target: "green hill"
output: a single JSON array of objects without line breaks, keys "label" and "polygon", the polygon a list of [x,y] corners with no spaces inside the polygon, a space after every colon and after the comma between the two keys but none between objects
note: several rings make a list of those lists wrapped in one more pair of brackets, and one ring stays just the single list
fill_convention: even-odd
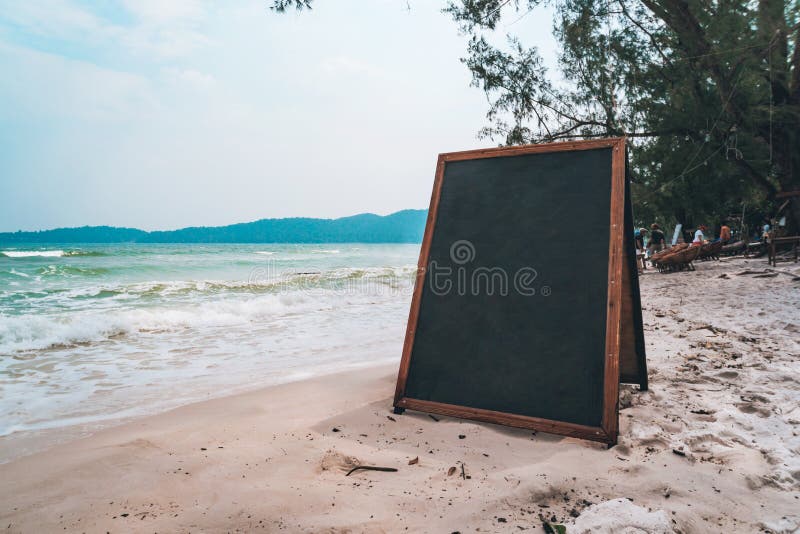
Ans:
[{"label": "green hill", "polygon": [[421,241],[427,215],[427,210],[404,210],[388,215],[362,214],[335,219],[295,218],[268,219],[217,227],[191,227],[170,231],[145,231],[136,229],[101,226],[57,229],[29,232],[14,232],[0,233],[0,243],[175,243],[321,243],[344,242],[385,243],[415,243]]}]

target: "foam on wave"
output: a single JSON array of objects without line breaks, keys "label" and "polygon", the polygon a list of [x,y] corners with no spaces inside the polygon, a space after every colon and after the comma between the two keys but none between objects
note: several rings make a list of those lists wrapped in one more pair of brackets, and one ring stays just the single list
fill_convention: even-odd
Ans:
[{"label": "foam on wave", "polygon": [[61,257],[65,255],[64,250],[41,250],[37,251],[29,250],[6,250],[0,252],[1,255],[11,258],[38,257]]},{"label": "foam on wave", "polygon": [[0,252],[0,256],[4,256],[10,258],[46,257],[61,257],[84,256],[103,256],[107,254],[97,251],[73,250],[4,250]]},{"label": "foam on wave", "polygon": [[143,334],[194,328],[237,326],[272,318],[288,313],[300,313],[332,306],[334,302],[325,303],[302,294],[282,294],[278,295],[261,295],[250,299],[222,300],[178,307],[172,306],[101,311],[87,310],[65,316],[32,315],[18,316],[0,315],[0,357],[16,353],[67,347],[100,342],[131,334]]}]

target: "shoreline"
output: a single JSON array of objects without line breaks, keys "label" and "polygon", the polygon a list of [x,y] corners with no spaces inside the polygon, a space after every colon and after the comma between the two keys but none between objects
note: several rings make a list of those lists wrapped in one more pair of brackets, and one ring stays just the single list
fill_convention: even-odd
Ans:
[{"label": "shoreline", "polygon": [[[800,436],[800,360],[800,327],[797,316],[800,286],[791,276],[758,277],[767,268],[763,260],[736,259],[697,263],[697,271],[662,275],[648,270],[640,279],[651,389],[646,393],[624,385],[620,392],[620,443],[611,449],[589,442],[541,433],[412,412],[394,416],[390,410],[398,366],[391,364],[328,375],[195,403],[113,427],[0,466],[0,523],[9,532],[52,531],[172,531],[400,532],[404,531],[473,532],[542,531],[542,519],[567,524],[569,532],[616,532],[648,524],[646,532],[793,532],[800,527]],[[395,467],[397,473],[362,471],[345,476],[357,464]],[[800,263],[778,268],[799,275]]]},{"label": "shoreline", "polygon": [[[218,396],[207,392],[188,401],[164,408],[157,405],[152,406],[148,409],[131,408],[135,413],[128,415],[111,414],[94,418],[87,416],[88,421],[61,424],[39,428],[17,430],[5,435],[0,435],[0,466],[7,464],[34,454],[45,452],[53,447],[76,440],[90,437],[101,431],[112,429],[141,420],[164,414],[185,407],[252,393],[263,392],[272,388],[323,378],[327,376],[379,367],[390,368],[397,365],[387,363],[387,357],[376,362],[346,363],[340,366],[346,370],[334,370],[328,367],[321,367],[314,372],[288,374],[265,385],[252,385],[224,386],[230,390]],[[298,376],[306,373],[309,376]],[[74,419],[82,419],[81,415]]]}]

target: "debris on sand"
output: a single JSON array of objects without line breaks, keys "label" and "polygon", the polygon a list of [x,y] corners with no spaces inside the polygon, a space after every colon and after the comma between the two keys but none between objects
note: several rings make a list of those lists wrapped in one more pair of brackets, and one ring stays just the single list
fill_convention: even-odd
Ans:
[{"label": "debris on sand", "polygon": [[389,467],[385,467],[364,465],[360,465],[351,469],[345,476],[349,476],[353,473],[360,470],[365,470],[385,472],[397,472],[399,469]]},{"label": "debris on sand", "polygon": [[704,329],[708,330],[714,334],[726,333],[725,332],[725,330],[720,328],[715,327],[709,324],[704,324],[694,328],[694,330],[699,330]]}]

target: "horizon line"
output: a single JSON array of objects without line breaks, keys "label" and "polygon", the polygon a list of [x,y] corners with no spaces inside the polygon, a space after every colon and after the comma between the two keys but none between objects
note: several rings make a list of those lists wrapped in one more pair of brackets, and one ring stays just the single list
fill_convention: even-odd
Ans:
[{"label": "horizon line", "polygon": [[198,228],[218,228],[243,224],[250,224],[262,221],[272,221],[301,219],[325,221],[331,221],[367,215],[373,215],[377,217],[389,217],[402,212],[411,211],[427,211],[427,208],[408,208],[402,209],[383,215],[372,212],[363,212],[335,217],[292,216],[286,217],[268,217],[245,221],[214,225],[192,225],[168,229],[161,229],[145,230],[140,228],[125,226],[115,226],[103,224],[87,224],[80,226],[64,226],[34,230],[25,230],[21,229],[13,230],[0,230],[0,235],[6,234],[33,233],[49,232],[59,230],[75,230],[91,228],[106,228],[118,230],[132,230],[146,233],[167,232],[172,232],[189,229]]}]

